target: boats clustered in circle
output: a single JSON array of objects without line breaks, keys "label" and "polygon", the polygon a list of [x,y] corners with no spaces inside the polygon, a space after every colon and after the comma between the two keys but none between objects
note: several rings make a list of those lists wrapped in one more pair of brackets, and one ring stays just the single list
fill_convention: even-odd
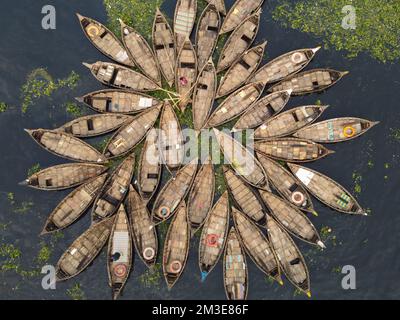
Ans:
[{"label": "boats clustered in circle", "polygon": [[[28,177],[24,184],[34,188],[51,191],[75,188],[51,213],[43,230],[43,235],[64,229],[76,221],[91,207],[92,226],[73,242],[58,261],[56,274],[58,281],[68,280],[85,270],[108,242],[107,260],[109,283],[115,300],[119,296],[129,277],[135,251],[149,268],[153,268],[161,255],[164,276],[169,289],[177,282],[185,269],[191,238],[196,232],[200,233],[198,256],[202,282],[222,258],[223,262],[223,281],[227,299],[247,299],[249,278],[246,255],[269,277],[282,284],[283,274],[299,290],[311,297],[309,274],[305,260],[292,237],[322,248],[326,248],[308,215],[316,215],[311,195],[334,210],[345,214],[366,215],[365,211],[345,188],[320,172],[308,168],[302,165],[332,154],[323,144],[349,141],[368,131],[376,122],[349,117],[316,122],[328,106],[310,105],[283,110],[291,97],[323,91],[335,84],[347,73],[329,69],[302,70],[311,62],[319,48],[299,49],[282,55],[261,66],[267,42],[253,46],[259,27],[263,0],[237,0],[227,14],[223,0],[207,0],[209,4],[197,18],[197,0],[177,0],[173,28],[160,10],[155,12],[151,46],[135,29],[120,21],[122,41],[101,23],[78,14],[83,31],[92,44],[114,62],[85,63],[95,78],[108,87],[77,99],[98,113],[76,119],[55,130],[26,130],[36,142],[50,152],[74,162],[47,168]],[[215,160],[209,156],[201,161],[196,157],[184,163],[186,142],[176,110],[184,111],[188,107],[192,110],[193,126],[196,134],[203,130],[211,132],[227,163],[221,166],[227,191],[216,196]],[[246,147],[229,133],[218,129],[230,127],[232,133],[252,130],[253,150]],[[114,132],[102,153],[82,139]],[[157,233],[157,225],[171,219],[160,255]],[[171,173],[171,178],[161,187],[160,183],[163,167]],[[137,146],[142,148],[139,160],[134,157]],[[165,100],[159,100],[155,92],[163,93]],[[216,50],[218,41],[224,42],[223,48]],[[196,28],[193,45],[190,37]],[[108,162],[118,166],[107,166]]]}]

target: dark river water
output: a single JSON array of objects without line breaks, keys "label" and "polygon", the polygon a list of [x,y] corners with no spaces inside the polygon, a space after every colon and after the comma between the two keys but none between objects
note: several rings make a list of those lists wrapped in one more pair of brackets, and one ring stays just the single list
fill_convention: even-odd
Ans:
[{"label": "dark river water", "polygon": [[[309,166],[327,174],[351,190],[354,186],[353,171],[362,175],[362,190],[358,197],[361,205],[372,210],[369,217],[345,216],[334,212],[314,201],[320,216],[312,218],[317,228],[330,227],[332,232],[326,241],[327,249],[321,252],[301,243],[299,245],[306,258],[310,270],[313,299],[400,299],[399,271],[400,199],[399,159],[400,142],[390,137],[391,129],[400,127],[398,98],[400,90],[400,64],[381,64],[364,54],[353,60],[347,59],[344,52],[321,49],[311,67],[329,67],[352,72],[333,88],[322,94],[292,99],[289,106],[312,104],[318,99],[331,106],[322,119],[345,116],[353,116],[381,121],[380,125],[360,138],[350,142],[331,146],[335,154]],[[6,102],[12,108],[0,116],[1,173],[0,186],[0,223],[8,225],[1,231],[1,244],[12,244],[21,250],[20,265],[23,270],[33,270],[38,267],[35,261],[42,242],[51,243],[48,238],[42,239],[38,236],[49,213],[67,193],[47,193],[20,187],[17,183],[26,178],[28,168],[37,163],[44,167],[67,162],[47,153],[34,143],[22,129],[27,128],[54,128],[72,119],[61,105],[74,97],[101,87],[81,64],[82,60],[92,62],[105,59],[85,38],[75,16],[75,11],[106,22],[106,14],[101,0],[76,1],[2,0],[0,18],[0,101]],[[87,299],[110,299],[110,294],[107,279],[104,251],[90,268],[77,277],[65,283],[57,284],[57,290],[42,290],[40,276],[24,277],[14,271],[0,272],[0,299],[68,299],[67,290],[79,283]],[[185,272],[172,291],[168,291],[162,278],[158,287],[147,288],[138,279],[146,269],[138,258],[122,299],[224,299],[221,261],[205,282],[201,283],[197,260],[198,240],[191,245],[190,257]],[[79,87],[73,90],[60,90],[49,99],[42,99],[23,116],[20,111],[20,89],[31,70],[44,66],[54,78],[64,78],[74,69],[81,77]],[[283,29],[270,15],[275,1],[266,1],[257,43],[268,39],[266,60],[297,48],[314,47],[320,44],[321,40],[296,31]],[[249,263],[249,299],[308,299],[294,294],[294,288],[286,281],[284,287],[269,283],[253,263]],[[60,256],[73,240],[89,226],[89,214],[64,232],[64,238],[54,242],[49,264],[55,264]],[[46,31],[41,28],[41,7],[51,3],[57,8],[57,30]],[[347,264],[356,268],[356,290],[343,290],[341,284],[343,275],[340,271]],[[32,209],[25,213],[15,212],[15,207],[24,202],[34,202]],[[167,1],[163,8],[171,17],[175,1]],[[17,204],[12,205],[6,196],[12,191]]]}]

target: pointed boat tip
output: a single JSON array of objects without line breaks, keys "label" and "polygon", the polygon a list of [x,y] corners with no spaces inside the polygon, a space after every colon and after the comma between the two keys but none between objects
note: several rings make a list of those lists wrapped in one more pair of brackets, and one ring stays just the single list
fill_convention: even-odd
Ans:
[{"label": "pointed boat tip", "polygon": [[322,249],[326,249],[326,247],[324,243],[320,240],[317,242],[317,245]]},{"label": "pointed boat tip", "polygon": [[351,71],[342,71],[344,72],[340,72],[340,75],[343,77],[351,73],[349,72]]},{"label": "pointed boat tip", "polygon": [[311,292],[312,291],[307,291],[306,294],[308,298],[311,298],[312,297]]},{"label": "pointed boat tip", "polygon": [[29,179],[26,179],[18,183],[19,186],[28,186],[29,182]]},{"label": "pointed boat tip", "polygon": [[83,103],[84,102],[84,98],[82,97],[75,97],[75,100],[80,103]]},{"label": "pointed boat tip", "polygon": [[290,89],[286,90],[286,91],[289,96],[291,96],[291,95],[293,91],[293,89]]},{"label": "pointed boat tip", "polygon": [[322,47],[323,46],[317,46],[319,47],[314,47],[316,48],[311,49],[314,54],[318,52]]},{"label": "pointed boat tip", "polygon": [[81,20],[85,17],[81,15],[81,14],[77,12],[75,13],[78,19]]},{"label": "pointed boat tip", "polygon": [[372,121],[371,123],[371,127],[375,126],[380,124],[380,121]]},{"label": "pointed boat tip", "polygon": [[201,282],[204,283],[208,275],[208,273],[203,271],[201,273]]},{"label": "pointed boat tip", "polygon": [[335,154],[336,152],[337,151],[327,149],[327,155]]},{"label": "pointed boat tip", "polygon": [[26,129],[25,127],[24,131],[31,135],[34,130],[30,129]]},{"label": "pointed boat tip", "polygon": [[92,68],[92,64],[91,64],[84,62],[83,61],[82,65],[90,69]]}]

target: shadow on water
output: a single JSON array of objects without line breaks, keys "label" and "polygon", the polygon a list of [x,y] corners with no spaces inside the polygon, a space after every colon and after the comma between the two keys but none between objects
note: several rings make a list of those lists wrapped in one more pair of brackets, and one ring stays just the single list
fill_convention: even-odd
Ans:
[{"label": "shadow on water", "polygon": [[[396,254],[399,244],[400,218],[397,212],[400,205],[399,166],[400,142],[390,137],[390,129],[400,127],[397,96],[400,89],[400,64],[381,64],[366,55],[360,55],[357,59],[348,60],[343,53],[330,50],[321,50],[311,67],[331,67],[343,70],[350,70],[351,74],[332,89],[322,94],[292,99],[288,107],[314,103],[318,100],[332,106],[323,114],[324,119],[342,116],[354,116],[381,121],[380,125],[364,136],[351,142],[333,146],[336,154],[309,166],[327,174],[350,189],[354,187],[353,171],[362,176],[359,202],[371,210],[371,217],[354,217],[342,216],[315,202],[319,217],[312,219],[318,229],[328,225],[332,230],[325,252],[316,251],[306,245],[299,244],[308,261],[311,277],[313,297],[319,299],[400,298],[400,288],[394,284],[400,264]],[[0,99],[13,108],[0,115],[0,143],[2,151],[0,190],[0,231],[2,244],[12,244],[21,251],[21,257],[16,260],[22,270],[37,270],[37,257],[44,240],[52,251],[48,263],[54,264],[65,249],[90,224],[88,215],[63,233],[63,238],[58,240],[42,239],[38,236],[48,215],[67,192],[47,193],[19,187],[17,183],[26,177],[28,168],[37,163],[44,167],[65,162],[41,150],[24,132],[22,128],[55,128],[72,118],[61,105],[77,96],[100,87],[82,65],[82,61],[95,61],[105,59],[83,36],[74,13],[78,11],[101,21],[106,21],[106,14],[101,1],[51,1],[57,10],[57,30],[43,31],[40,25],[42,7],[46,1],[7,1],[1,13],[0,37],[3,44],[0,48]],[[0,272],[0,299],[68,299],[67,290],[79,283],[88,299],[109,299],[110,293],[107,282],[105,255],[104,251],[87,272],[66,283],[57,284],[57,290],[42,290],[40,276],[24,276],[14,271]],[[205,282],[200,284],[200,274],[197,264],[196,244],[191,246],[190,258],[184,275],[171,292],[167,292],[163,277],[158,287],[144,288],[139,278],[146,268],[136,258],[134,271],[124,292],[123,299],[224,299],[221,261]],[[81,77],[79,87],[73,90],[59,90],[49,99],[41,99],[23,116],[20,111],[20,89],[31,70],[44,66],[54,78],[64,78],[74,69]],[[266,52],[269,59],[296,48],[319,46],[319,40],[296,31],[282,29],[271,17],[272,6],[266,1],[258,41],[269,40]],[[268,283],[260,271],[250,262],[250,299],[304,299],[294,295],[294,288],[286,281],[283,287]],[[357,290],[342,290],[340,268],[345,265],[354,265],[357,271]],[[167,1],[164,7],[170,16],[173,12],[173,1]],[[24,210],[16,210],[32,202],[34,207]],[[13,193],[15,204],[11,201],[7,193]]]}]

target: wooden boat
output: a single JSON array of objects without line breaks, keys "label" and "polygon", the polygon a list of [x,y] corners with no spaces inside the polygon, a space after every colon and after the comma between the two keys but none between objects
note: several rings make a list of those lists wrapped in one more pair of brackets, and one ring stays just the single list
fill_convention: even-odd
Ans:
[{"label": "wooden boat", "polygon": [[69,122],[58,129],[57,130],[70,134],[76,137],[83,138],[91,137],[105,134],[113,131],[117,129],[123,125],[127,121],[132,118],[130,116],[118,114],[95,114],[78,118]]},{"label": "wooden boat", "polygon": [[114,217],[112,217],[92,226],[74,241],[70,247],[64,252],[57,264],[56,271],[56,277],[57,281],[64,281],[74,277],[83,272],[98,255],[106,243],[110,235],[114,221]]},{"label": "wooden boat", "polygon": [[278,138],[255,141],[254,146],[255,150],[273,159],[291,162],[311,162],[325,157],[335,152],[330,150],[321,145],[308,140],[286,137],[288,138]]},{"label": "wooden boat", "polygon": [[255,12],[262,6],[264,0],[237,0],[231,8],[226,16],[220,33],[223,34],[232,31],[238,27],[242,22],[242,21]]},{"label": "wooden boat", "polygon": [[189,192],[193,182],[196,175],[198,164],[198,159],[194,159],[181,169],[177,173],[175,178],[170,179],[162,189],[158,195],[154,203],[152,213],[152,220],[158,223],[166,220],[172,217],[176,211],[179,205]]},{"label": "wooden boat", "polygon": [[260,191],[261,196],[267,206],[270,210],[271,214],[282,227],[296,237],[301,240],[320,247],[324,249],[325,247],[316,229],[313,224],[298,208],[286,201],[270,192],[264,191]]},{"label": "wooden boat", "polygon": [[336,143],[350,140],[360,136],[379,123],[380,122],[374,122],[358,118],[348,117],[344,118],[340,118],[332,119],[316,123],[301,129],[292,135],[296,137],[310,140],[319,143]]},{"label": "wooden boat", "polygon": [[232,130],[233,131],[256,128],[269,119],[280,112],[281,112],[288,102],[290,98],[291,90],[287,90],[273,93],[266,96],[259,100],[249,108],[243,114],[239,119],[234,126]]},{"label": "wooden boat", "polygon": [[229,166],[224,165],[223,168],[224,176],[227,187],[234,201],[236,206],[249,218],[254,222],[261,226],[265,226],[266,222],[266,213],[261,203],[252,188],[247,185],[242,179],[237,176],[233,170],[228,167]]},{"label": "wooden boat", "polygon": [[248,79],[257,69],[261,62],[263,58],[265,49],[267,42],[265,42],[248,50],[229,68],[221,80],[217,93],[217,98],[225,96],[233,92],[239,88],[246,83]]},{"label": "wooden boat", "polygon": [[256,153],[258,159],[264,169],[269,180],[274,189],[284,198],[299,209],[309,212],[315,215],[317,215],[314,209],[311,197],[298,179],[290,172],[281,165],[275,161],[271,159],[260,153]]},{"label": "wooden boat", "polygon": [[261,165],[251,152],[240,143],[227,134],[217,130],[218,129],[214,129],[214,134],[226,160],[231,164],[237,175],[241,177],[248,183],[253,186],[257,188],[264,188],[269,190],[269,186],[266,177],[265,173]]},{"label": "wooden boat", "polygon": [[261,81],[268,84],[280,81],[295,74],[299,72],[303,69],[309,64],[321,47],[310,49],[301,49],[289,52],[282,55],[276,58],[269,62],[258,70],[248,81],[248,83]]},{"label": "wooden boat", "polygon": [[161,178],[162,168],[160,161],[160,153],[158,147],[158,135],[157,130],[153,128],[148,134],[144,145],[141,153],[138,172],[138,186],[139,192],[144,201],[148,202],[152,197],[156,191],[158,187]]},{"label": "wooden boat", "polygon": [[239,116],[252,106],[262,94],[265,87],[262,83],[253,83],[245,86],[239,89],[226,98],[219,106],[211,115],[206,125],[208,128],[215,127],[219,126],[228,122]]},{"label": "wooden boat", "polygon": [[41,129],[33,130],[24,129],[26,132],[44,149],[53,154],[73,161],[99,163],[105,163],[109,160],[103,155],[92,146],[69,134],[57,131]]},{"label": "wooden boat", "polygon": [[123,205],[121,205],[115,218],[115,221],[109,238],[107,267],[109,280],[109,284],[112,289],[113,300],[116,300],[120,295],[128,279],[131,270],[133,266],[133,246],[131,236],[131,231],[126,211]]},{"label": "wooden boat", "polygon": [[292,96],[306,95],[307,94],[324,91],[335,84],[350,72],[346,71],[344,72],[328,69],[314,69],[296,74],[269,88],[268,91],[273,92],[284,90],[292,89]]},{"label": "wooden boat", "polygon": [[163,163],[167,166],[169,170],[177,170],[181,165],[183,160],[184,154],[184,144],[181,126],[179,121],[171,105],[167,100],[165,103],[161,114],[160,125],[160,130],[159,143],[161,159]]},{"label": "wooden boat", "polygon": [[134,241],[137,252],[144,263],[150,268],[155,265],[157,259],[158,249],[158,241],[156,229],[153,224],[150,214],[147,208],[146,203],[131,185],[128,196],[127,205],[127,212],[131,223],[132,237]]},{"label": "wooden boat", "polygon": [[126,67],[118,65],[113,63],[103,62],[99,61],[93,64],[83,63],[91,72],[94,77],[99,81],[105,85],[119,89],[139,91],[141,92],[156,91],[160,89],[160,88],[157,84],[140,73],[132,70]]},{"label": "wooden boat", "polygon": [[189,193],[187,209],[188,213],[188,218],[191,228],[191,233],[192,235],[199,230],[205,221],[208,215],[213,204],[215,187],[215,179],[214,168],[210,158],[208,158],[201,166],[192,185],[192,187]]},{"label": "wooden boat", "polygon": [[297,107],[277,115],[269,119],[265,122],[258,128],[254,131],[254,139],[265,139],[279,137],[288,136],[292,134],[300,129],[305,127],[317,120],[327,108],[328,106],[309,105],[311,106],[305,106]]},{"label": "wooden boat", "polygon": [[183,112],[191,100],[191,96],[197,79],[197,60],[196,53],[192,44],[188,37],[182,45],[181,49],[178,54],[177,58],[176,71],[175,85],[180,96],[179,107]]},{"label": "wooden boat", "polygon": [[259,9],[258,11],[244,20],[241,21],[241,23],[230,36],[227,40],[221,52],[217,66],[217,72],[220,72],[230,67],[251,45],[255,39],[258,32],[261,12]]},{"label": "wooden boat", "polygon": [[229,224],[229,203],[228,194],[226,191],[216,203],[211,210],[204,224],[200,238],[199,247],[199,266],[200,268],[202,281],[204,281],[208,275],[214,268],[218,262],[223,252],[227,235]]},{"label": "wooden boat", "polygon": [[92,92],[82,97],[75,98],[78,101],[85,104],[97,112],[103,113],[134,114],[162,104],[162,102],[151,96],[142,93],[134,92],[130,92],[125,90],[109,89]]},{"label": "wooden boat", "polygon": [[324,204],[339,212],[350,214],[356,214],[367,215],[364,209],[360,206],[355,198],[342,186],[330,178],[314,170],[293,164],[288,164],[290,169],[302,183],[306,187],[308,191]]},{"label": "wooden boat", "polygon": [[98,50],[111,59],[117,62],[131,67],[135,66],[134,62],[131,60],[127,52],[120,41],[118,39],[111,31],[102,24],[95,20],[81,15],[77,14],[79,20],[83,31],[88,39]]},{"label": "wooden boat", "polygon": [[304,258],[295,243],[287,233],[270,217],[268,217],[268,233],[271,244],[275,251],[279,261],[282,270],[291,283],[299,290],[305,293],[309,297],[311,297],[310,286],[310,279],[308,269]]},{"label": "wooden boat", "polygon": [[48,218],[41,234],[42,235],[65,229],[79,219],[86,211],[94,201],[101,189],[108,175],[105,173],[93,179],[77,188],[61,201],[53,211]]},{"label": "wooden boat", "polygon": [[163,257],[163,271],[169,290],[174,286],[182,274],[186,264],[188,256],[190,243],[190,230],[187,217],[186,205],[184,201],[182,201],[178,208],[175,216],[169,227],[164,244]]},{"label": "wooden boat", "polygon": [[100,175],[106,171],[108,167],[101,165],[82,163],[70,163],[55,166],[44,169],[32,175],[19,184],[24,185],[37,189],[50,191],[67,189],[75,187],[87,182],[93,178]]},{"label": "wooden boat", "polygon": [[189,38],[192,32],[194,25],[196,17],[197,11],[197,0],[178,0],[176,4],[175,10],[174,21],[174,31],[176,42],[176,46],[177,52],[179,52],[187,38]]},{"label": "wooden boat", "polygon": [[226,11],[225,2],[224,0],[206,0],[207,2],[208,3],[215,6],[215,7],[221,15],[226,15]]},{"label": "wooden boat", "polygon": [[157,9],[153,25],[152,37],[153,41],[153,49],[159,66],[163,75],[170,87],[173,85],[175,77],[175,44],[174,35],[170,26],[167,20],[160,10],[157,7]]},{"label": "wooden boat", "polygon": [[197,26],[195,42],[196,46],[196,51],[198,62],[198,67],[199,73],[203,68],[209,61],[213,54],[217,44],[219,32],[221,24],[221,18],[219,13],[215,6],[210,3],[204,10],[201,15],[198,22]]},{"label": "wooden boat", "polygon": [[283,284],[281,277],[279,264],[272,247],[266,237],[256,225],[241,212],[235,208],[232,208],[232,214],[236,229],[243,245],[246,251],[258,268],[268,276],[277,281],[278,283]]},{"label": "wooden boat", "polygon": [[130,121],[126,122],[111,138],[107,144],[104,150],[104,155],[108,158],[113,158],[122,156],[127,154],[138,144],[145,138],[147,134],[153,127],[159,115],[161,108],[161,104],[140,114],[136,116]]},{"label": "wooden boat", "polygon": [[122,40],[125,47],[131,59],[147,77],[155,82],[159,86],[161,86],[161,76],[160,71],[158,67],[156,59],[152,50],[145,38],[133,28],[127,25],[120,19]]},{"label": "wooden boat", "polygon": [[246,257],[243,250],[237,234],[234,227],[232,227],[229,233],[227,238],[225,251],[224,256],[224,266],[223,270],[224,284],[226,295],[228,300],[246,300],[248,292],[248,271]]},{"label": "wooden boat", "polygon": [[204,127],[211,112],[214,103],[216,88],[217,90],[217,81],[216,70],[211,59],[204,67],[200,72],[197,82],[194,88],[193,99],[192,112],[193,116],[194,128],[196,131],[200,131]]},{"label": "wooden boat", "polygon": [[135,155],[130,155],[117,167],[107,180],[99,195],[96,198],[92,211],[92,221],[96,223],[115,214],[125,197],[132,179],[135,165]]}]

